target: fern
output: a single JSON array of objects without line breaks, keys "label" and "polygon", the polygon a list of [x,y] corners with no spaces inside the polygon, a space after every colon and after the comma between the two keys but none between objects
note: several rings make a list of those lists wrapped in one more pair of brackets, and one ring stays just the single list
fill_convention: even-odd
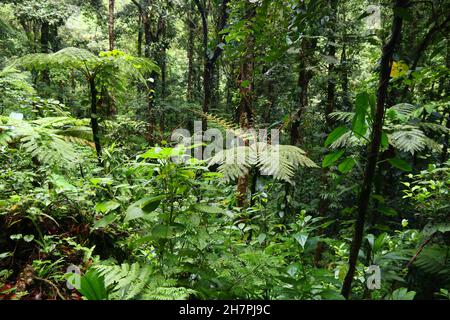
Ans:
[{"label": "fern", "polygon": [[138,263],[129,264],[125,263],[119,265],[113,265],[99,264],[92,267],[98,271],[100,275],[104,277],[105,284],[111,291],[111,298],[116,299],[130,300],[133,299],[144,299],[163,300],[186,299],[196,291],[180,287],[176,287],[176,281],[172,279],[167,279],[160,275],[156,274],[150,266],[146,265],[142,266]]},{"label": "fern", "polygon": [[144,73],[153,71],[158,73],[160,68],[149,59],[131,56],[117,50],[105,52],[97,56],[87,50],[70,47],[51,54],[46,54],[42,53],[26,55],[18,60],[18,64],[28,69],[34,69],[40,71],[51,69],[64,69],[79,70],[86,78],[94,78],[99,75],[104,81],[121,88],[123,80],[129,76],[137,79],[146,84]]},{"label": "fern", "polygon": [[23,150],[43,163],[54,165],[59,164],[70,165],[79,160],[79,154],[75,148],[75,144],[88,146],[92,147],[91,136],[87,133],[91,130],[87,127],[79,126],[70,127],[70,124],[79,124],[84,122],[73,118],[63,117],[42,118],[34,121],[28,121],[12,119],[4,117],[0,117],[0,122],[7,125],[0,127],[0,144],[5,144],[16,140],[21,143]]},{"label": "fern", "polygon": [[291,145],[282,145],[274,146],[264,143],[258,142],[248,146],[239,146],[219,152],[208,161],[209,166],[216,164],[220,164],[218,171],[223,174],[224,181],[230,181],[247,174],[252,166],[258,167],[262,175],[271,175],[276,179],[290,182],[295,173],[295,169],[300,166],[314,168],[318,166],[310,159],[306,156],[306,152],[299,148]]},{"label": "fern", "polygon": [[414,127],[410,126],[401,126],[402,129],[394,132],[388,136],[389,141],[391,145],[400,150],[405,152],[409,152],[412,154],[422,150],[427,146],[425,141],[426,137],[424,133],[420,130]]},{"label": "fern", "polygon": [[423,248],[424,249],[420,254],[415,261],[413,265],[428,274],[431,274],[436,276],[446,283],[450,283],[450,248],[447,246],[434,245]]},{"label": "fern", "polygon": [[[435,152],[441,152],[443,146],[426,135],[425,132],[432,132],[440,134],[449,132],[449,129],[444,126],[438,124],[425,122],[418,122],[416,115],[417,107],[406,103],[402,103],[388,108],[386,112],[386,117],[383,128],[388,138],[389,143],[394,147],[401,151],[413,154],[417,152],[422,151],[427,148]],[[361,145],[370,139],[371,133],[369,129],[362,140],[351,131],[344,134],[331,144],[331,149],[339,149],[347,147],[352,147]],[[356,113],[350,112],[335,112],[330,115],[332,119],[350,124]]]}]

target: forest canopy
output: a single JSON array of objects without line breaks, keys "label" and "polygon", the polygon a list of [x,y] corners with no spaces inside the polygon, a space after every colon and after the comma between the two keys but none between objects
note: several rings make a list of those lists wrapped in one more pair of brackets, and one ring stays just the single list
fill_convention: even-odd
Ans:
[{"label": "forest canopy", "polygon": [[391,0],[387,1],[349,0],[0,0],[0,300],[203,300],[216,299],[273,300],[450,300],[450,169],[449,148],[450,126],[450,1]]}]

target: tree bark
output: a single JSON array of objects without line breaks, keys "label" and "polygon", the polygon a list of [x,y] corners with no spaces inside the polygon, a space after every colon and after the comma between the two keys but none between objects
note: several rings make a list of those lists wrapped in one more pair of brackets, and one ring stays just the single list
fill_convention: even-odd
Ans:
[{"label": "tree bark", "polygon": [[[326,132],[330,133],[333,126],[333,122],[329,115],[335,110],[335,97],[336,93],[335,80],[335,67],[333,63],[328,64],[327,98],[325,112],[326,128]],[[331,14],[330,14],[328,42],[328,56],[335,58],[336,52],[336,48],[334,44],[336,40],[333,29],[337,22],[336,12],[338,0],[329,0],[328,4]],[[325,217],[329,209],[329,200],[327,199],[321,198],[319,202],[319,217]],[[328,176],[328,168],[322,168],[321,181],[322,189],[326,191],[329,187]],[[317,265],[321,259],[324,248],[323,242],[318,242],[315,255],[314,262]],[[320,229],[318,233],[321,237],[324,233],[324,230]]]},{"label": "tree bark", "polygon": [[187,101],[191,102],[193,99],[193,80],[194,72],[193,68],[194,60],[194,35],[195,29],[194,31],[195,26],[193,20],[192,13],[192,9],[190,6],[188,9],[187,21],[188,35],[187,51],[188,65],[187,91]]},{"label": "tree bark", "polygon": [[308,38],[303,38],[299,58],[300,65],[299,66],[298,89],[299,89],[298,104],[297,112],[296,112],[294,120],[291,127],[291,145],[298,145],[303,143],[303,134],[302,124],[303,116],[308,104],[308,89],[309,83],[312,77],[312,72],[306,68],[310,66],[309,60],[311,53],[310,51],[315,47],[315,44],[311,42]]},{"label": "tree bark", "polygon": [[[43,21],[41,25],[41,35],[40,39],[41,45],[41,52],[44,53],[49,53],[49,46],[50,30],[50,26],[49,22],[45,21]],[[49,70],[47,69],[46,69],[42,71],[42,79],[44,83],[49,84],[50,82]]]},{"label": "tree bark", "polygon": [[408,8],[409,0],[395,0],[394,16],[391,37],[383,48],[380,68],[379,83],[377,93],[377,101],[375,115],[372,130],[372,138],[367,158],[367,162],[363,181],[358,202],[357,218],[349,256],[349,268],[344,281],[342,289],[342,294],[347,300],[351,292],[351,287],[356,268],[359,251],[362,243],[365,221],[372,189],[372,185],[376,167],[381,140],[383,123],[385,111],[385,103],[387,96],[387,91],[389,83],[392,60],[396,45],[400,42],[402,24],[403,20],[400,16],[395,14],[398,9]]},{"label": "tree bark", "polygon": [[90,86],[91,100],[91,112],[90,116],[91,120],[91,125],[93,136],[95,146],[97,155],[97,157],[99,164],[102,164],[102,149],[99,134],[98,116],[97,109],[97,91],[96,86],[95,79],[93,76],[89,81]]},{"label": "tree bark", "polygon": [[[254,61],[254,43],[255,41],[253,31],[253,20],[256,15],[256,6],[252,3],[246,3],[246,14],[247,26],[251,31],[245,43],[245,49],[241,63],[238,86],[240,91],[239,120],[240,127],[243,131],[250,129],[252,125],[253,115],[252,107],[253,103],[253,93],[254,81],[253,77]],[[238,178],[237,191],[237,207],[245,207],[247,204],[247,192],[249,184],[249,173],[248,173]],[[249,140],[243,141],[247,147],[249,144]]]},{"label": "tree bark", "polygon": [[109,45],[109,49],[110,51],[114,50],[115,37],[114,32],[114,28],[115,18],[114,14],[115,6],[115,0],[109,0],[109,14],[108,25]]},{"label": "tree bark", "polygon": [[142,56],[142,52],[143,34],[142,17],[142,13],[140,13],[138,19],[138,29],[137,48],[137,56],[140,57]]},{"label": "tree bark", "polygon": [[[213,84],[213,78],[215,63],[223,51],[222,46],[218,46],[223,40],[225,35],[221,34],[221,32],[224,28],[227,22],[228,18],[227,5],[230,0],[222,0],[221,4],[220,19],[218,26],[218,39],[217,44],[211,55],[208,49],[209,35],[208,17],[206,8],[201,4],[199,0],[194,0],[200,14],[202,23],[202,37],[204,66],[203,75],[203,87],[204,91],[203,106],[203,113],[208,113],[210,108],[212,96]],[[207,121],[205,117],[202,118],[202,128],[203,132],[207,130]]]}]

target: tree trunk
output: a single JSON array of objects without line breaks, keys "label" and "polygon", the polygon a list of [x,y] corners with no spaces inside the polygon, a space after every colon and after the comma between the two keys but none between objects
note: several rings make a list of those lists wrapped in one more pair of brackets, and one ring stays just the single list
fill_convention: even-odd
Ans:
[{"label": "tree trunk", "polygon": [[114,44],[115,40],[114,31],[114,25],[115,19],[114,14],[115,4],[115,0],[109,0],[109,14],[108,25],[109,45],[109,49],[110,51],[114,50]]},{"label": "tree trunk", "polygon": [[193,99],[193,75],[194,53],[194,26],[192,14],[192,8],[189,6],[187,19],[188,37],[187,49],[188,67],[187,90],[187,101],[191,102]]},{"label": "tree trunk", "polygon": [[90,86],[91,100],[91,112],[90,116],[91,120],[91,125],[93,136],[95,146],[98,160],[99,164],[102,164],[102,151],[100,139],[99,134],[98,115],[97,110],[97,92],[96,88],[95,79],[91,78],[89,82]]},{"label": "tree trunk", "polygon": [[[49,44],[50,30],[50,26],[48,22],[44,21],[41,26],[41,36],[40,40],[41,44],[41,52],[44,53],[49,53]],[[42,71],[42,79],[46,84],[50,83],[49,71],[50,70],[46,69]]]},{"label": "tree trunk", "polygon": [[[221,33],[225,26],[228,18],[227,7],[229,0],[222,0],[221,5],[220,20],[218,30],[219,37],[216,46],[211,56],[208,49],[209,33],[207,9],[201,4],[199,0],[194,0],[200,14],[202,23],[202,37],[204,66],[203,77],[203,87],[204,91],[203,108],[203,113],[208,113],[210,108],[213,89],[213,78],[215,64],[223,50],[221,46],[217,45],[223,41],[225,35]],[[205,117],[202,118],[202,130],[204,133],[207,129],[207,121]]]},{"label": "tree trunk", "polygon": [[409,4],[409,0],[396,0],[394,11],[394,15],[391,38],[383,48],[382,56],[380,64],[379,84],[377,94],[377,101],[375,115],[372,130],[372,138],[367,158],[367,162],[363,181],[359,197],[358,204],[357,217],[354,234],[350,250],[349,263],[349,268],[344,281],[342,289],[342,294],[347,300],[351,292],[351,287],[356,268],[357,260],[363,237],[366,216],[372,189],[372,185],[376,167],[381,140],[383,122],[385,111],[385,101],[386,101],[391,69],[392,59],[396,46],[400,40],[402,24],[402,18],[395,14],[398,10],[406,8]]},{"label": "tree trunk", "polygon": [[141,57],[142,56],[142,52],[143,34],[142,18],[142,14],[140,12],[138,19],[138,30],[137,47],[137,56]]},{"label": "tree trunk", "polygon": [[[253,77],[254,61],[254,45],[255,39],[252,31],[246,40],[245,51],[241,62],[239,80],[238,86],[240,91],[239,120],[240,127],[243,131],[250,129],[252,125],[253,111],[252,112],[254,81]],[[237,207],[245,207],[247,204],[247,193],[249,182],[249,173],[238,178],[237,191]],[[246,5],[246,12],[247,26],[251,31],[253,28],[253,19],[256,15],[256,5],[248,3]],[[244,145],[248,146],[249,144],[248,140],[246,140]]]},{"label": "tree trunk", "polygon": [[298,85],[299,92],[298,101],[298,108],[291,129],[291,144],[294,145],[303,144],[303,136],[302,121],[304,113],[306,110],[308,102],[308,89],[309,83],[312,77],[312,72],[306,68],[310,66],[309,59],[311,50],[314,46],[308,38],[303,38],[301,46],[301,50],[299,58],[300,63],[299,68],[300,68],[299,72]]},{"label": "tree trunk", "polygon": [[[326,127],[326,132],[329,133],[332,131],[333,123],[332,119],[330,118],[330,114],[335,110],[335,97],[336,93],[335,82],[335,67],[333,63],[328,64],[327,98],[325,111]],[[334,31],[332,29],[336,24],[337,0],[329,0],[329,8],[331,13],[330,20],[330,31],[328,37],[328,56],[335,58],[336,52]],[[319,202],[319,216],[324,217],[326,216],[329,209],[329,200],[321,198]],[[322,168],[321,181],[322,189],[326,191],[329,187],[328,176],[328,168]],[[321,259],[324,246],[322,242],[318,242],[316,250],[314,262],[317,265]],[[325,230],[321,229],[319,231],[319,235],[323,235]]]}]

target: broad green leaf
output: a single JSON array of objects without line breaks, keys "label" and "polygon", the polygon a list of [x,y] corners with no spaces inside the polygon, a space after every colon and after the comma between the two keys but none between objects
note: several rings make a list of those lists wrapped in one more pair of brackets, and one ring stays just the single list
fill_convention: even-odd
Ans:
[{"label": "broad green leaf", "polygon": [[136,219],[144,217],[146,213],[149,213],[153,211],[158,207],[160,203],[165,197],[165,195],[159,195],[157,196],[147,197],[137,201],[128,207],[125,218],[125,222]]},{"label": "broad green leaf", "polygon": [[201,203],[199,204],[195,204],[194,207],[195,209],[204,213],[215,214],[220,214],[224,212],[224,210],[219,207]]},{"label": "broad green leaf", "polygon": [[322,167],[325,168],[330,166],[342,157],[345,151],[346,150],[341,150],[330,154],[326,155],[322,163]]},{"label": "broad green leaf", "polygon": [[[88,300],[106,300],[108,297],[108,295],[105,287],[104,278],[98,274],[95,270],[89,269],[84,276],[82,276],[79,282],[80,286],[76,289]],[[73,283],[76,284],[76,282]]]},{"label": "broad green leaf", "polygon": [[344,174],[347,173],[352,170],[355,165],[356,165],[356,161],[354,158],[350,157],[346,159],[340,164],[339,163],[338,169],[340,172]]},{"label": "broad green leaf", "polygon": [[119,207],[120,205],[119,203],[113,200],[109,201],[96,204],[95,209],[96,212],[107,213]]},{"label": "broad green leaf", "polygon": [[113,213],[103,217],[103,218],[99,220],[94,223],[94,229],[104,228],[106,227],[117,219],[119,217],[115,214]]},{"label": "broad green leaf", "polygon": [[308,234],[304,232],[302,232],[294,234],[294,237],[300,245],[301,245],[303,249],[305,245],[308,238]]},{"label": "broad green leaf", "polygon": [[405,161],[397,157],[395,158],[388,159],[388,161],[391,165],[400,170],[408,172],[412,171],[412,166]]},{"label": "broad green leaf", "polygon": [[363,115],[365,116],[367,112],[370,102],[370,97],[368,93],[367,92],[363,92],[358,94],[357,93],[355,104],[356,114]]},{"label": "broad green leaf", "polygon": [[339,127],[335,129],[328,135],[328,136],[325,142],[325,146],[329,146],[343,135],[349,131],[349,129],[345,127]]},{"label": "broad green leaf", "polygon": [[353,119],[352,126],[352,130],[358,138],[359,137],[363,137],[365,134],[367,130],[367,128],[365,118],[365,114],[356,114],[354,118]]}]

